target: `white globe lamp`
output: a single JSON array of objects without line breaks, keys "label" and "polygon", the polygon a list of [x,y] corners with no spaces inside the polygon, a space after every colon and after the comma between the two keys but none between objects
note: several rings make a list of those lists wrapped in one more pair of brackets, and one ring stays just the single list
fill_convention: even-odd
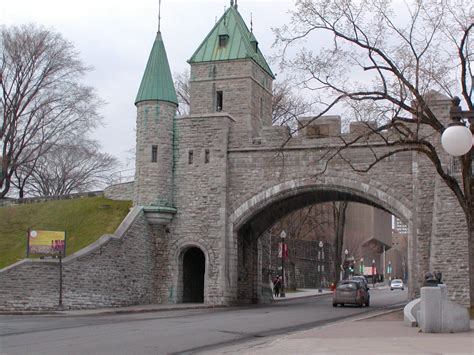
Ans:
[{"label": "white globe lamp", "polygon": [[442,135],[441,140],[442,145],[445,151],[451,155],[456,156],[461,156],[467,154],[471,149],[473,145],[473,137],[471,133],[469,128],[463,125],[452,125],[445,130]]}]

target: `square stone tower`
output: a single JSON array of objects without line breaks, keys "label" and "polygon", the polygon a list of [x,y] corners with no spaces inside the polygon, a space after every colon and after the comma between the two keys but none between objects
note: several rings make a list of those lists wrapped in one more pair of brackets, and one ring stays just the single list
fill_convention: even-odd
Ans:
[{"label": "square stone tower", "polygon": [[258,42],[252,32],[247,27],[238,11],[236,5],[232,5],[215,25],[188,62],[191,64],[191,79],[190,84],[191,100],[190,115],[200,115],[219,112],[227,112],[236,122],[233,129],[243,129],[257,135],[263,126],[270,126],[272,114],[272,83],[274,76],[258,46]]}]

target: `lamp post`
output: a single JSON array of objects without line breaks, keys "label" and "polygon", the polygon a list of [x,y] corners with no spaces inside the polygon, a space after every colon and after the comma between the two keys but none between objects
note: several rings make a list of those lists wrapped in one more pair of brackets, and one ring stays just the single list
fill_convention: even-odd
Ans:
[{"label": "lamp post", "polygon": [[[463,111],[460,105],[461,100],[456,96],[451,100],[450,117],[452,122],[448,126],[443,132],[441,138],[441,143],[444,150],[449,154],[456,157],[460,157],[464,168],[462,172],[463,176],[469,181],[472,189],[474,174],[474,148],[474,110]],[[474,280],[472,270],[474,265],[472,251],[472,232],[473,224],[466,212],[466,218],[468,221],[468,244],[468,254],[471,271],[469,278],[471,301],[471,307],[473,304],[473,296]],[[473,215],[472,210],[472,200],[473,195],[471,190],[470,196],[465,190],[468,205],[471,205],[471,219]]]},{"label": "lamp post", "polygon": [[321,278],[322,270],[322,252],[324,244],[321,240],[319,243],[319,252],[318,256],[319,262],[318,269],[319,281],[319,285],[318,292],[321,293],[322,291],[322,276]]},{"label": "lamp post", "polygon": [[390,282],[392,278],[391,276],[392,272],[392,268],[391,261],[390,262],[389,260],[387,269],[389,280]]},{"label": "lamp post", "polygon": [[364,264],[364,260],[362,257],[360,260],[360,270],[359,270],[361,275],[364,275],[364,268],[365,270]]},{"label": "lamp post", "polygon": [[375,287],[375,277],[376,277],[375,273],[376,267],[375,263],[375,259],[372,259],[372,275],[373,287]]},{"label": "lamp post", "polygon": [[348,265],[347,264],[347,258],[349,253],[348,249],[345,249],[344,254],[345,254],[344,259],[344,275],[343,279],[347,279],[347,269]]},{"label": "lamp post", "polygon": [[286,236],[287,236],[285,231],[283,229],[280,234],[281,242],[281,263],[282,273],[282,277],[280,297],[284,297],[286,296],[284,290],[285,279],[284,268],[284,261],[285,247],[284,243]]}]

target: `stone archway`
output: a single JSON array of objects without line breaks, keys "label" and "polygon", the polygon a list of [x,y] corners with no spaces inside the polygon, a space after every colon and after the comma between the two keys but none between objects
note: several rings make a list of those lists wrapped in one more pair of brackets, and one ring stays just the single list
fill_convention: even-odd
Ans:
[{"label": "stone archway", "polygon": [[[323,177],[317,180],[313,179],[292,180],[277,185],[259,193],[244,202],[231,214],[229,235],[236,248],[237,257],[231,261],[230,270],[236,270],[235,275],[229,275],[232,280],[238,302],[251,303],[261,299],[260,290],[262,289],[261,278],[259,274],[259,248],[258,239],[272,224],[285,215],[297,209],[317,203],[338,200],[345,200],[367,204],[384,210],[400,218],[407,223],[409,230],[409,275],[414,275],[413,270],[415,266],[416,248],[413,236],[413,221],[411,203],[403,197],[396,198],[396,194],[388,187],[377,182],[369,183],[358,180],[339,177]],[[412,291],[415,287],[416,279],[410,276],[409,285]]]},{"label": "stone archway", "polygon": [[204,303],[204,290],[205,268],[205,255],[198,247],[191,247],[184,252],[182,260],[183,303]]}]

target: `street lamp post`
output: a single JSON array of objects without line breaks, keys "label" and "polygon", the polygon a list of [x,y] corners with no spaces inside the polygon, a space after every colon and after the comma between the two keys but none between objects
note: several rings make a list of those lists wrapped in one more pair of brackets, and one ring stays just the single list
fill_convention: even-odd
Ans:
[{"label": "street lamp post", "polygon": [[389,280],[390,282],[392,278],[392,269],[391,260],[390,262],[389,260],[387,269]]},{"label": "street lamp post", "polygon": [[373,287],[375,287],[375,276],[376,278],[375,271],[375,259],[373,259],[372,262],[372,275]]},{"label": "street lamp post", "polygon": [[286,297],[284,290],[285,281],[284,266],[284,261],[285,247],[284,242],[286,237],[286,233],[283,229],[280,234],[281,242],[281,261],[282,275],[280,297]]},{"label": "street lamp post", "polygon": [[318,292],[321,293],[322,291],[322,276],[321,278],[322,270],[322,252],[324,244],[321,240],[319,243],[319,252],[318,256],[319,262],[318,269],[319,281],[319,285]]},{"label": "street lamp post", "polygon": [[[443,132],[441,138],[441,143],[444,150],[449,154],[456,157],[460,157],[470,153],[470,157],[463,157],[463,161],[468,165],[464,165],[467,171],[462,171],[462,175],[466,174],[472,187],[472,179],[474,175],[474,165],[473,161],[474,157],[474,110],[463,111],[460,105],[461,100],[456,95],[451,102],[450,114],[451,122]],[[470,267],[472,268],[474,255],[472,255],[471,236],[468,236],[468,250],[470,250],[468,254]],[[473,277],[471,272],[469,283],[470,284],[471,304],[473,304],[472,299],[474,282]],[[468,232],[472,234],[472,221],[470,227],[468,224]],[[469,195],[465,192],[467,197]],[[465,217],[469,220],[468,216]]]},{"label": "street lamp post", "polygon": [[364,268],[365,270],[364,264],[364,260],[362,257],[360,260],[360,270],[359,270],[361,275],[364,275]]},{"label": "street lamp post", "polygon": [[343,279],[347,279],[347,258],[349,253],[348,249],[345,249],[344,254],[345,254],[344,259],[344,275]]}]

